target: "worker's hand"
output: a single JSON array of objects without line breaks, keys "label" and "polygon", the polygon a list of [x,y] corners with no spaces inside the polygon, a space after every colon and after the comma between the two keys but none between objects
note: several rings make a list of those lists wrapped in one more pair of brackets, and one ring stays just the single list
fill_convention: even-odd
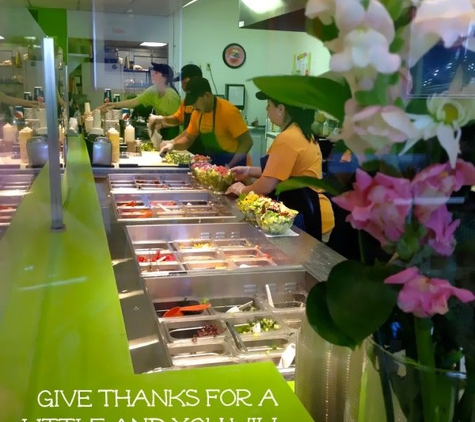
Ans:
[{"label": "worker's hand", "polygon": [[31,100],[33,101],[29,101],[29,105],[28,106],[32,108],[44,108],[45,106],[44,102],[42,101],[37,101]]},{"label": "worker's hand", "polygon": [[160,146],[160,155],[164,155],[168,152],[174,149],[174,145],[173,141],[163,141]]},{"label": "worker's hand", "polygon": [[114,103],[108,102],[106,103],[104,103],[97,107],[98,110],[100,110],[101,114],[106,114],[107,112],[108,111],[114,107]]},{"label": "worker's hand", "polygon": [[226,195],[233,194],[237,196],[239,196],[242,192],[242,190],[246,187],[243,183],[239,182],[232,184],[226,191],[225,193]]},{"label": "worker's hand", "polygon": [[153,133],[154,129],[155,130],[159,131],[162,127],[164,122],[164,116],[160,115],[156,115],[150,114],[149,117],[148,122],[148,126],[149,130]]},{"label": "worker's hand", "polygon": [[244,181],[249,175],[249,166],[235,166],[230,169],[233,175],[235,181]]}]

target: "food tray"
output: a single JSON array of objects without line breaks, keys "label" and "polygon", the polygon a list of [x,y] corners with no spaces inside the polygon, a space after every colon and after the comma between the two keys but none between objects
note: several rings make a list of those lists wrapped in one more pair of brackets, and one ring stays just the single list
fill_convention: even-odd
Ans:
[{"label": "food tray", "polygon": [[228,310],[236,306],[240,306],[251,302],[247,307],[243,309],[239,312],[246,313],[262,310],[262,306],[259,301],[252,297],[238,296],[239,297],[232,296],[228,297],[217,297],[208,299],[211,306],[212,312],[219,314],[226,314],[226,316],[233,316],[237,313],[227,313]]},{"label": "food tray", "polygon": [[180,173],[175,173],[134,174],[119,174],[109,175],[109,185],[112,193],[127,192],[158,191],[171,191],[175,190],[182,191],[203,191],[204,189],[198,185],[188,173],[182,172]]},{"label": "food tray", "polygon": [[[228,321],[233,330],[243,339],[247,337],[258,337],[270,335],[278,335],[281,333],[287,333],[289,329],[278,316],[279,315],[268,313],[261,313],[257,314],[235,314],[227,320]],[[260,322],[264,320],[270,320],[275,323],[278,328],[270,329],[265,331],[266,324],[262,324],[261,327],[262,331],[260,333],[256,333],[252,330],[252,326],[257,322]]]},{"label": "food tray", "polygon": [[[207,317],[203,318],[199,317],[188,318],[180,317],[171,317],[173,318],[162,319],[161,323],[164,329],[168,342],[172,343],[181,341],[192,342],[198,342],[216,339],[223,339],[228,330],[219,318],[213,317]],[[211,326],[215,329],[215,334],[200,337],[199,335],[200,330],[204,329]]]},{"label": "food tray", "polygon": [[131,194],[117,193],[113,194],[115,212],[118,221],[139,223],[148,222],[174,222],[178,221],[193,222],[198,222],[210,220],[222,221],[223,220],[234,220],[237,218],[230,210],[222,200],[218,199],[207,191],[177,191],[173,192],[169,191],[165,191],[162,193],[144,191],[142,194]]},{"label": "food tray", "polygon": [[[161,318],[166,312],[175,307],[181,307],[193,305],[198,305],[201,303],[196,299],[191,299],[183,298],[185,299],[178,298],[173,299],[169,299],[165,301],[157,301],[153,303],[155,311],[158,317]],[[204,315],[209,314],[209,310],[206,309],[201,311],[183,311],[184,316],[200,315]]]},{"label": "food tray", "polygon": [[[276,270],[284,266],[301,267],[295,264],[284,255],[260,232],[246,223],[209,224],[204,223],[195,225],[147,225],[127,226],[126,229],[132,246],[137,256],[146,247],[152,249],[150,253],[154,254],[154,240],[165,249],[174,252],[177,262],[181,265],[188,275],[202,272],[231,271],[243,271]],[[161,276],[151,271],[144,271],[142,276]],[[189,238],[184,238],[186,233],[190,234]],[[172,271],[182,271],[177,268]],[[194,232],[197,228],[201,232]]]},{"label": "food tray", "polygon": [[169,346],[168,351],[171,357],[173,364],[179,367],[188,367],[205,366],[230,363],[233,363],[233,353],[229,346],[226,342],[219,342],[213,341],[203,342],[199,341],[191,344],[174,344]]}]

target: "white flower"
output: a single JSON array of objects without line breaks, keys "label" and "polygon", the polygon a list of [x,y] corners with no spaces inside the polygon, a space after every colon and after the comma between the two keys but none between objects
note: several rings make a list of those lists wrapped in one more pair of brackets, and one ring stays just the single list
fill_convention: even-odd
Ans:
[{"label": "white flower", "polygon": [[377,154],[381,154],[389,152],[393,144],[404,142],[408,139],[414,137],[416,133],[415,129],[410,120],[408,115],[400,108],[393,106],[371,106],[363,108],[358,107],[354,99],[349,99],[345,105],[345,117],[339,137],[344,140],[346,145],[357,155],[364,154],[366,150],[370,149]]},{"label": "white flower", "polygon": [[413,67],[421,57],[442,39],[446,48],[452,47],[455,43],[464,39],[471,34],[471,23],[475,18],[475,9],[470,0],[422,0],[411,25],[411,41],[410,52],[408,60],[408,66]]},{"label": "white flower", "polygon": [[470,99],[459,99],[451,98],[441,95],[440,96],[434,95],[427,100],[427,107],[430,115],[410,115],[413,123],[417,130],[417,135],[409,139],[401,153],[402,154],[406,152],[420,140],[427,140],[433,137],[437,136],[439,142],[442,147],[447,153],[451,166],[454,167],[456,162],[457,157],[460,152],[460,147],[459,143],[461,135],[461,128],[475,117],[474,109],[475,101]]},{"label": "white flower", "polygon": [[339,72],[349,72],[353,67],[362,68],[366,68],[370,67],[381,73],[390,74],[398,71],[401,61],[399,55],[389,53],[389,45],[386,38],[380,33],[370,28],[364,28],[350,31],[344,38],[345,49],[342,52],[334,54],[331,58],[330,63],[331,70]]},{"label": "white flower", "polygon": [[318,18],[326,25],[331,24],[335,10],[335,0],[310,0],[307,2],[305,14],[310,19]]},{"label": "white flower", "polygon": [[335,53],[330,60],[330,70],[345,73],[353,92],[357,90],[368,90],[372,88],[376,77],[378,73],[390,74],[398,71],[402,61],[399,56],[389,52],[389,47],[395,36],[394,24],[386,9],[377,0],[371,0],[366,10],[359,0],[335,0],[335,23],[339,31],[339,35],[337,39],[327,42],[326,46]]}]

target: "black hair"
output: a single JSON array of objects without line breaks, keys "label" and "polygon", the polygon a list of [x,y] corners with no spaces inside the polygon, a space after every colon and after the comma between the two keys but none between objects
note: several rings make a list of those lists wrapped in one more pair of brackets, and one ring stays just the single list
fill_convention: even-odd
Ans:
[{"label": "black hair", "polygon": [[290,121],[289,125],[293,123],[297,124],[308,141],[316,143],[311,127],[314,121],[315,110],[290,105],[274,99],[270,98],[268,99],[277,107],[280,103],[284,106],[286,111],[290,117]]},{"label": "black hair", "polygon": [[173,81],[174,77],[174,71],[169,65],[161,63],[153,63],[152,61],[152,66],[150,69],[151,72],[153,70],[160,73],[165,77],[166,77],[166,81],[167,85],[171,88],[178,94],[180,94],[179,93],[175,86]]}]

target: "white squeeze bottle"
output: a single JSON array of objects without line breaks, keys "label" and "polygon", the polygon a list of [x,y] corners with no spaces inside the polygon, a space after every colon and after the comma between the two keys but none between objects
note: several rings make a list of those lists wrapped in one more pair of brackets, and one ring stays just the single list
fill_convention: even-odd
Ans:
[{"label": "white squeeze bottle", "polygon": [[112,145],[112,163],[117,163],[119,162],[120,154],[120,147],[119,130],[118,132],[115,128],[111,128],[107,131],[107,135]]},{"label": "white squeeze bottle", "polygon": [[135,128],[130,124],[128,124],[125,129],[124,134],[124,140],[127,145],[127,151],[130,152],[135,152]]}]

